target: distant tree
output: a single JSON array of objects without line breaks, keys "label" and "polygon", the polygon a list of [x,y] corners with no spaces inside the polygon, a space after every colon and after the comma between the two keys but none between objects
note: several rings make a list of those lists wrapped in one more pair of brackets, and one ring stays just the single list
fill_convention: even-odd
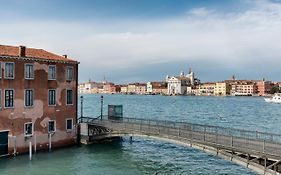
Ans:
[{"label": "distant tree", "polygon": [[270,93],[272,94],[276,93],[280,93],[281,92],[279,87],[280,86],[276,85],[272,87]]}]

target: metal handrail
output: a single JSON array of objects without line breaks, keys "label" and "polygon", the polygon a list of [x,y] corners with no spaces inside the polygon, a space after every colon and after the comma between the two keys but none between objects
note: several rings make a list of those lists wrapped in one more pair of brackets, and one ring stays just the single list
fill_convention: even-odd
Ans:
[{"label": "metal handrail", "polygon": [[[241,138],[256,140],[272,142],[281,143],[281,134],[270,133],[255,131],[241,129],[237,129],[218,126],[207,125],[197,124],[186,122],[179,122],[160,120],[149,119],[137,118],[120,118],[120,120],[113,120],[109,119],[105,117],[103,117],[103,121],[118,122],[122,122],[133,123],[153,126],[151,125],[159,126],[175,128],[187,129],[188,128],[193,131],[202,132],[213,133],[228,136],[240,137]],[[82,120],[78,120],[80,121],[88,123],[96,123],[100,117],[93,118],[89,117],[82,117]]]}]

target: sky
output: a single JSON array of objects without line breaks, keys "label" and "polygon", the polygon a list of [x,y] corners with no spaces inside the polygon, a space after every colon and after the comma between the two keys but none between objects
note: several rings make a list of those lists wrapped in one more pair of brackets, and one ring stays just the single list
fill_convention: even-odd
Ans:
[{"label": "sky", "polygon": [[41,48],[62,55],[66,54],[80,62],[79,69],[79,81],[84,82],[90,79],[94,81],[101,81],[105,78],[108,81],[119,83],[159,81],[163,80],[168,75],[179,75],[181,71],[188,72],[190,67],[202,82],[211,81],[218,81],[228,79],[235,75],[237,79],[260,79],[264,78],[268,80],[281,81],[280,71],[281,59],[281,0],[78,0],[0,0],[1,7],[0,16],[0,44],[13,46],[23,45],[34,48]]}]

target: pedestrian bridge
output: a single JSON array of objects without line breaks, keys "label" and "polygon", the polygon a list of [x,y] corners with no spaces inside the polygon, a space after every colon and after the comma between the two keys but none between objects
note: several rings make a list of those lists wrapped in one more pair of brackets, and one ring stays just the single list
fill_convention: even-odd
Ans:
[{"label": "pedestrian bridge", "polygon": [[194,124],[183,122],[164,121],[132,118],[121,118],[112,120],[108,119],[92,118],[83,117],[79,119],[81,131],[81,142],[87,144],[94,142],[125,136],[133,137],[133,136],[153,138],[175,143],[196,148],[234,162],[238,164],[249,168],[261,174],[281,174],[281,135],[277,134],[268,133],[229,128],[214,126]]}]

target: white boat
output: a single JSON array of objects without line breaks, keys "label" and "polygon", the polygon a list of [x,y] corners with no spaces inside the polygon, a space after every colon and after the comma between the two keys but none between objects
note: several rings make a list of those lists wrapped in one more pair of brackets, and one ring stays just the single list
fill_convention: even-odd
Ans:
[{"label": "white boat", "polygon": [[268,98],[264,98],[264,99],[266,102],[275,103],[281,103],[281,93],[275,93],[272,97]]}]

